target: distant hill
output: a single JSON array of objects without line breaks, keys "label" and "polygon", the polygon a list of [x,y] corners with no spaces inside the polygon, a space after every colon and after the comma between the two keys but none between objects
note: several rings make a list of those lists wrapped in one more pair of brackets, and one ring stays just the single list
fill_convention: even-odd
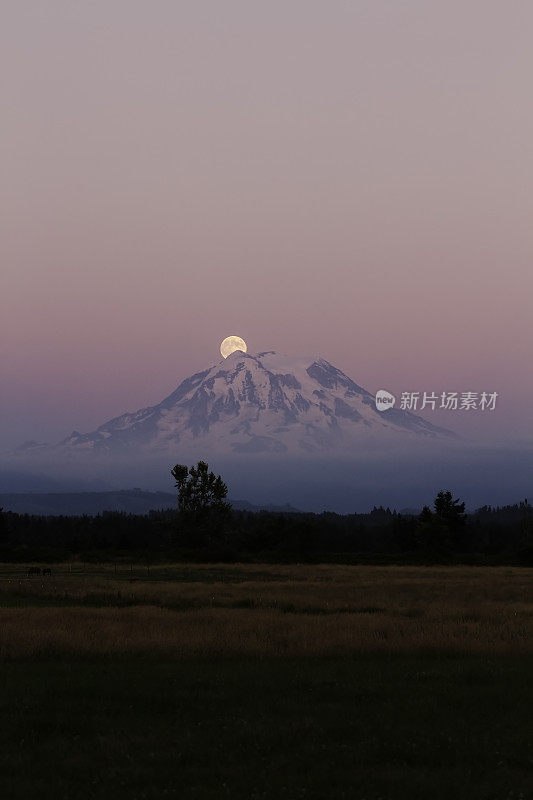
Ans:
[{"label": "distant hill", "polygon": [[31,471],[6,469],[0,466],[0,495],[7,495],[23,493],[53,493],[105,492],[112,490],[113,486],[100,479],[81,478],[66,474],[59,478],[52,478],[46,471],[42,473]]},{"label": "distant hill", "polygon": [[[0,507],[7,511],[39,515],[93,515],[109,511],[120,512],[143,515],[152,510],[175,509],[177,505],[176,495],[165,492],[152,492],[139,489],[100,492],[42,493],[0,493]],[[230,500],[234,510],[255,511],[263,510],[293,512],[299,511],[290,505],[282,506],[268,505],[262,506],[254,505],[246,501]]]}]

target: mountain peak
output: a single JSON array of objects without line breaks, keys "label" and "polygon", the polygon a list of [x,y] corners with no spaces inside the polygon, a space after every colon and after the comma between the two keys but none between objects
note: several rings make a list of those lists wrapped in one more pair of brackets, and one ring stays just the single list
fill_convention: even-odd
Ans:
[{"label": "mountain peak", "polygon": [[202,458],[225,453],[318,453],[326,451],[353,453],[369,437],[375,442],[398,441],[421,437],[440,438],[452,434],[407,411],[392,409],[382,412],[376,409],[374,396],[325,359],[320,357],[295,357],[269,350],[255,353],[235,351],[215,364],[183,380],[172,393],[156,405],[121,415],[103,424],[95,431],[85,434],[75,431],[53,449],[68,452],[131,452],[140,450],[151,454],[180,452],[180,457]]}]

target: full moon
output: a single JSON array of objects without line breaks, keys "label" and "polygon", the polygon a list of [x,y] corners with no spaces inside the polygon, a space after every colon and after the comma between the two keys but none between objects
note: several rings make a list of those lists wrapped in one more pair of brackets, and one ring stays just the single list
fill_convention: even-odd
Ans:
[{"label": "full moon", "polygon": [[244,340],[240,336],[231,335],[223,340],[220,346],[220,351],[223,357],[226,358],[233,352],[238,350],[243,352],[247,352],[247,346]]}]

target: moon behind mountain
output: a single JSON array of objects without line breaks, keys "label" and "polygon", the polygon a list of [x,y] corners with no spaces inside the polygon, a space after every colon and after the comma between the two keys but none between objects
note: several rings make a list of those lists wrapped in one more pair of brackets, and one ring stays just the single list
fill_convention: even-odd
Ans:
[{"label": "moon behind mountain", "polygon": [[220,346],[220,351],[223,357],[226,358],[232,353],[239,350],[243,352],[247,352],[247,346],[244,340],[238,336],[232,335],[225,338],[222,342]]}]

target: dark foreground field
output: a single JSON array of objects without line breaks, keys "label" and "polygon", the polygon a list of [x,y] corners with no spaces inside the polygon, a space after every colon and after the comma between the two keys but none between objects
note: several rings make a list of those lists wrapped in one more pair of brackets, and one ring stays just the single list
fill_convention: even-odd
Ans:
[{"label": "dark foreground field", "polygon": [[2,778],[0,796],[15,800],[31,798],[254,798],[443,798],[498,798],[512,800],[533,796],[531,733],[532,659],[378,657],[341,660],[227,661],[157,663],[127,660],[94,663],[56,662],[6,665],[2,685]]},{"label": "dark foreground field", "polygon": [[6,566],[2,579],[0,797],[12,800],[115,798],[306,798],[480,800],[526,800],[533,797],[533,665],[529,571],[516,569],[231,566],[178,566],[131,581],[110,567],[89,574],[57,568],[51,580],[27,578]]}]

